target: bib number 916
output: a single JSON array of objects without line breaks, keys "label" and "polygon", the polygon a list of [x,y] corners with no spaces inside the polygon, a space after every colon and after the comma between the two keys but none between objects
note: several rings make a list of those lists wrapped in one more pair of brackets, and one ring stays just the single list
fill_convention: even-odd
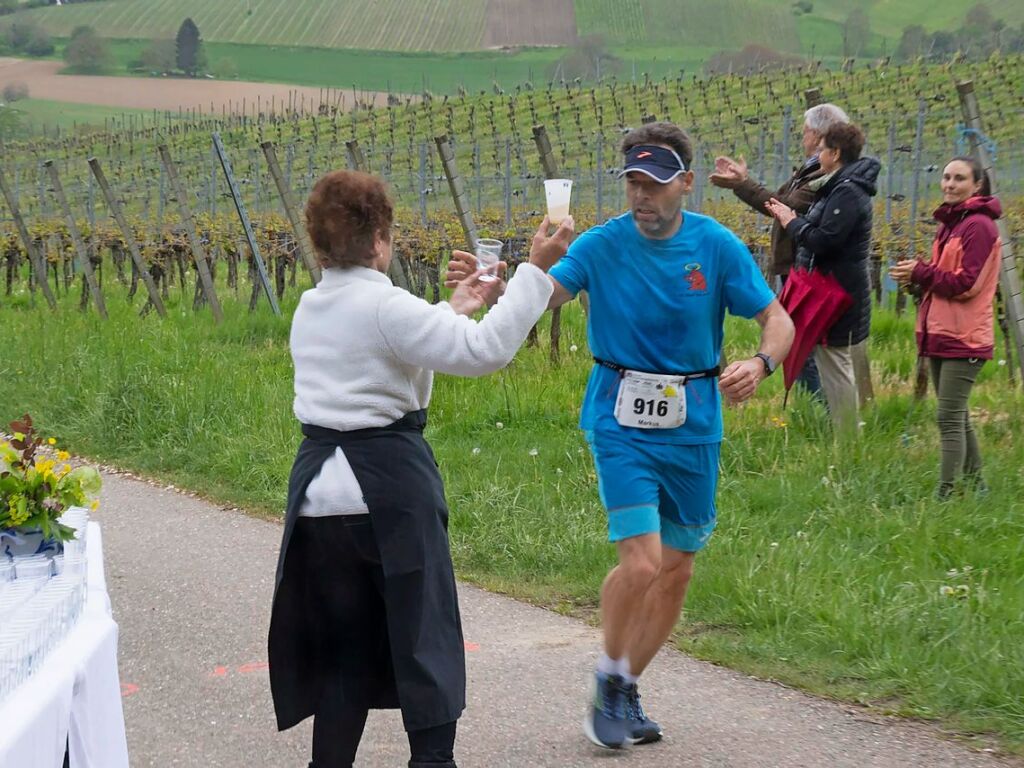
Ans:
[{"label": "bib number 916", "polygon": [[674,429],[685,423],[686,413],[685,377],[626,370],[622,375],[613,415],[621,426],[643,429]]},{"label": "bib number 916", "polygon": [[642,398],[635,398],[633,405],[633,410],[634,414],[642,416],[643,415],[664,417],[668,415],[668,403],[664,400],[656,400],[652,399],[646,400]]}]

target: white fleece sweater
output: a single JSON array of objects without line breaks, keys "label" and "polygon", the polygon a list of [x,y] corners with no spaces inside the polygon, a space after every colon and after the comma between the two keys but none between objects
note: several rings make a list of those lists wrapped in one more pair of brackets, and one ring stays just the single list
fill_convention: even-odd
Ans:
[{"label": "white fleece sweater", "polygon": [[[294,369],[294,414],[300,422],[345,431],[389,425],[406,414],[429,406],[434,371],[463,376],[478,376],[494,372],[509,363],[547,306],[553,289],[547,274],[531,264],[522,264],[509,282],[505,293],[479,322],[457,314],[446,302],[433,305],[393,285],[387,276],[370,268],[326,269],[318,286],[304,293],[293,318],[290,340]],[[366,512],[346,459],[339,449],[310,486],[302,514],[309,516]]]}]

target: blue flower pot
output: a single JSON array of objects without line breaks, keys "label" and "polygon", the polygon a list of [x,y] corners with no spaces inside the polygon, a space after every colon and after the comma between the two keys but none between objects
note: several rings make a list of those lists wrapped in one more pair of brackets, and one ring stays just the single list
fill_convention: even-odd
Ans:
[{"label": "blue flower pot", "polygon": [[52,557],[60,553],[63,549],[62,543],[53,538],[45,538],[41,529],[9,529],[0,529],[0,556],[12,560],[17,556],[40,554],[45,554]]}]

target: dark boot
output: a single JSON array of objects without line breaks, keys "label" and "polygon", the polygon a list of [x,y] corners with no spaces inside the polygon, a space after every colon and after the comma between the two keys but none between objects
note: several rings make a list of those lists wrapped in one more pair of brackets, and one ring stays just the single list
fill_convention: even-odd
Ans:
[{"label": "dark boot", "polygon": [[423,762],[410,760],[408,764],[408,768],[457,768],[455,761],[450,761],[441,763],[435,762]]}]

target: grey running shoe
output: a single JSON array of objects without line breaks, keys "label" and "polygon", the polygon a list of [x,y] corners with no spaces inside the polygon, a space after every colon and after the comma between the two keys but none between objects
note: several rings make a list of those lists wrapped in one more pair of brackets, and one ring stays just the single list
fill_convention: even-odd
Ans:
[{"label": "grey running shoe", "polygon": [[626,685],[626,710],[627,738],[633,745],[652,743],[661,740],[663,733],[659,724],[646,716],[640,703],[640,695],[636,684]]},{"label": "grey running shoe", "polygon": [[608,749],[620,749],[627,740],[626,705],[626,687],[621,675],[608,675],[596,671],[593,697],[583,724],[585,734],[595,745]]}]

